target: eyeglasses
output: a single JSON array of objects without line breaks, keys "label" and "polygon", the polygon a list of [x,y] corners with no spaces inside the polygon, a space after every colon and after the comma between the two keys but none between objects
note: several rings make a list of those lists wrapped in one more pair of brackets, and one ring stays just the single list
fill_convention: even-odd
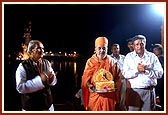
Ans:
[{"label": "eyeglasses", "polygon": [[98,50],[102,50],[100,49],[105,50],[108,48],[106,47],[97,47]]}]

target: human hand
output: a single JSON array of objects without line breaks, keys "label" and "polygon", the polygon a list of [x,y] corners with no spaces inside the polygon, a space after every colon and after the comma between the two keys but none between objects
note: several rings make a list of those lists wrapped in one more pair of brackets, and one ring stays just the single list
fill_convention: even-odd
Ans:
[{"label": "human hand", "polygon": [[43,83],[45,86],[51,84],[54,79],[55,74],[51,73],[53,72],[46,71],[48,72],[44,72],[40,74],[41,79]]},{"label": "human hand", "polygon": [[140,63],[139,62],[137,68],[139,72],[145,72],[146,66],[144,64]]},{"label": "human hand", "polygon": [[44,73],[40,73],[40,76],[42,81],[45,86],[46,84],[46,82],[48,78],[47,74],[43,72]]},{"label": "human hand", "polygon": [[75,96],[76,98],[80,98],[80,97],[79,93],[76,93]]},{"label": "human hand", "polygon": [[43,72],[46,76],[48,80],[48,83],[51,84],[53,82],[55,75],[54,73],[47,71],[48,72]]},{"label": "human hand", "polygon": [[92,84],[88,84],[89,92],[94,92],[95,90],[95,86]]},{"label": "human hand", "polygon": [[158,95],[156,98],[156,103],[159,104],[160,104],[160,99]]}]

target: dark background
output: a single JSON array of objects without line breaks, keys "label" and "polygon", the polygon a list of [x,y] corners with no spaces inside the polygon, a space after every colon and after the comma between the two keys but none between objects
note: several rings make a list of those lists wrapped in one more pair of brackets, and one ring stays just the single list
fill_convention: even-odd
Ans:
[{"label": "dark background", "polygon": [[[57,79],[58,77],[58,83],[52,89],[54,100],[55,110],[76,110],[76,105],[74,109],[75,102],[74,95],[80,87],[81,79],[82,74],[84,69],[86,60],[93,54],[94,50],[94,42],[96,38],[100,36],[106,36],[109,40],[109,55],[110,53],[110,46],[114,43],[120,43],[121,53],[125,54],[128,52],[126,40],[138,34],[142,34],[146,36],[147,40],[147,49],[150,50],[152,44],[161,42],[161,34],[160,32],[163,21],[163,17],[155,13],[150,4],[5,4],[4,8],[4,53],[4,106],[5,110],[16,111],[21,110],[20,94],[16,90],[15,72],[17,67],[20,62],[16,60],[17,52],[22,51],[21,44],[23,40],[24,28],[27,27],[28,22],[32,22],[32,29],[31,33],[32,39],[36,39],[41,40],[45,47],[45,51],[60,52],[58,51],[70,53],[75,51],[82,56],[76,61],[77,71],[76,69],[77,74],[74,75],[74,70],[73,64],[76,62],[66,61],[68,60],[61,61],[54,58],[49,60],[54,62],[54,70],[58,72]],[[64,66],[60,69],[60,63]],[[64,67],[65,64],[68,67]]]},{"label": "dark background", "polygon": [[151,50],[150,49],[151,44],[156,43],[160,43],[161,39],[160,31],[160,27],[163,21],[162,17],[156,14],[152,8],[150,4],[4,4],[4,40],[5,54],[12,53],[16,53],[21,46],[21,42],[26,24],[30,21],[32,22],[32,39],[40,39],[44,44],[46,51],[60,52],[58,51],[68,52],[75,51],[82,55],[89,56],[93,53],[94,49],[94,40],[99,36],[106,36],[109,40],[109,47],[113,43],[119,43],[121,47],[121,53],[125,54],[126,50],[126,39],[134,36],[137,34],[144,34],[147,38],[147,49]]}]

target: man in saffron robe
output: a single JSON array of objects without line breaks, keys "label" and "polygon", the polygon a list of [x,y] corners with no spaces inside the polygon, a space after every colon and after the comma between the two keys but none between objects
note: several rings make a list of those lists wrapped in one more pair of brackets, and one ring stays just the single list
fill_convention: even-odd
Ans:
[{"label": "man in saffron robe", "polygon": [[[105,37],[98,37],[95,41],[95,54],[91,55],[93,56],[87,60],[83,74],[82,79],[82,85],[81,83],[83,97],[84,105],[86,110],[91,111],[113,111],[115,110],[115,106],[120,102],[120,94],[121,76],[121,71],[118,66],[116,61],[109,55],[107,54],[108,48],[108,39]],[[109,92],[101,93],[95,92],[94,87],[95,89],[93,76],[99,69],[104,69],[112,74],[115,85],[116,90],[113,92]]]}]

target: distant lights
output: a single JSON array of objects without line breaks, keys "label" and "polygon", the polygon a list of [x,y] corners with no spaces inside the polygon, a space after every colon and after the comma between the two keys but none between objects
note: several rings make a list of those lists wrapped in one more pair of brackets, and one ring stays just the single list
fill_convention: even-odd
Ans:
[{"label": "distant lights", "polygon": [[50,52],[46,52],[45,51],[44,56],[57,56],[61,57],[59,56],[68,57],[77,57],[79,54],[78,55],[76,51],[73,51],[73,53],[61,52],[61,51],[57,53],[53,53],[52,51],[48,51]]}]

